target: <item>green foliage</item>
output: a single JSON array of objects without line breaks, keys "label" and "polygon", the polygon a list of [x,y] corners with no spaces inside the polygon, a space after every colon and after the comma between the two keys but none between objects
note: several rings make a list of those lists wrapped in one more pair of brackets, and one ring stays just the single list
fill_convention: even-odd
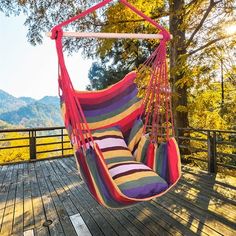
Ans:
[{"label": "green foliage", "polygon": [[195,128],[220,129],[235,129],[236,119],[236,106],[235,108],[236,100],[236,92],[233,84],[229,81],[224,82],[224,93],[225,95],[224,104],[222,104],[221,94],[222,95],[221,85],[218,81],[211,84],[207,87],[202,85],[202,87],[192,91],[192,92],[189,96],[189,106],[188,104],[189,113],[190,125]]}]

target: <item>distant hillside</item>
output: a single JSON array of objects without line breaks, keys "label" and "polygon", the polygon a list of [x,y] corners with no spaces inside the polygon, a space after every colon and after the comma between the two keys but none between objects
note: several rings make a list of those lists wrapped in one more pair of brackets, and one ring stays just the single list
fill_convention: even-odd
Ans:
[{"label": "distant hillside", "polygon": [[37,101],[37,100],[34,99],[30,97],[19,97],[19,99],[23,101],[28,105],[33,103]]},{"label": "distant hillside", "polygon": [[23,97],[17,98],[1,90],[0,91],[0,129],[7,128],[12,125],[16,126],[25,127],[37,127],[58,126],[63,125],[59,105],[59,98],[54,96],[47,96],[39,100],[34,99],[29,97]]},{"label": "distant hillside", "polygon": [[49,105],[58,106],[59,108],[60,103],[59,98],[55,96],[46,96],[41,99],[37,101],[39,102],[47,105]]},{"label": "distant hillside", "polygon": [[2,114],[2,113],[16,110],[23,106],[25,106],[28,104],[23,100],[19,99],[11,95],[0,89],[0,114]]}]

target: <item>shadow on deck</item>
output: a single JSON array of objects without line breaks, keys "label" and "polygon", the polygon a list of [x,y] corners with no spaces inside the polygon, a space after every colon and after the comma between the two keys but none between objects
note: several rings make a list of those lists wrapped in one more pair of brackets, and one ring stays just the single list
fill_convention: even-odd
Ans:
[{"label": "shadow on deck", "polygon": [[85,185],[78,174],[74,158],[66,158],[62,159],[58,159],[10,165],[0,166],[0,235],[66,235],[70,236],[77,235],[138,235],[230,235],[236,235],[236,192],[235,179],[230,177],[226,178],[215,176],[189,168],[183,167],[182,177],[178,184],[169,192],[163,196],[152,201],[139,204],[127,209],[119,210],[111,210],[98,205],[89,193]]}]

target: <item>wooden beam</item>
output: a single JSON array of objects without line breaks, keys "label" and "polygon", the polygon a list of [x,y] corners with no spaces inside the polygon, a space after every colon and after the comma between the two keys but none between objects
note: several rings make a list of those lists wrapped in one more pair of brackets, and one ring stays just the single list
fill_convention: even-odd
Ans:
[{"label": "wooden beam", "polygon": [[[86,38],[114,38],[123,39],[127,38],[146,39],[163,39],[163,35],[161,34],[143,34],[125,33],[103,33],[85,32],[63,32],[63,36],[66,37]],[[50,37],[51,36],[51,32],[47,32],[46,35],[46,36]]]}]

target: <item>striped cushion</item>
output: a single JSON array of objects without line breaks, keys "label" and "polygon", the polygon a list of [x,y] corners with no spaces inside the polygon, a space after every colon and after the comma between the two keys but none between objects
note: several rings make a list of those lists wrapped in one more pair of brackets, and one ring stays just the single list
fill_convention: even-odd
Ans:
[{"label": "striped cushion", "polygon": [[108,169],[112,177],[119,188],[126,196],[134,198],[146,198],[160,193],[167,189],[168,185],[166,181],[159,176],[153,171],[148,167],[141,163],[133,161],[115,164]]},{"label": "striped cushion", "polygon": [[92,134],[94,140],[98,145],[102,153],[106,163],[108,167],[112,165],[120,162],[133,161],[133,157],[127,146],[125,142],[122,134],[119,128],[117,127],[110,127],[112,128],[108,128],[94,131]]},{"label": "striped cushion", "polygon": [[111,176],[119,188],[126,196],[134,198],[144,198],[152,196],[161,192],[168,188],[168,184],[164,180],[148,167],[141,163],[135,161],[124,140],[124,138],[119,128],[117,127],[110,127],[112,128],[103,129],[94,131],[92,134],[95,141],[98,145],[102,153],[109,170]]}]

